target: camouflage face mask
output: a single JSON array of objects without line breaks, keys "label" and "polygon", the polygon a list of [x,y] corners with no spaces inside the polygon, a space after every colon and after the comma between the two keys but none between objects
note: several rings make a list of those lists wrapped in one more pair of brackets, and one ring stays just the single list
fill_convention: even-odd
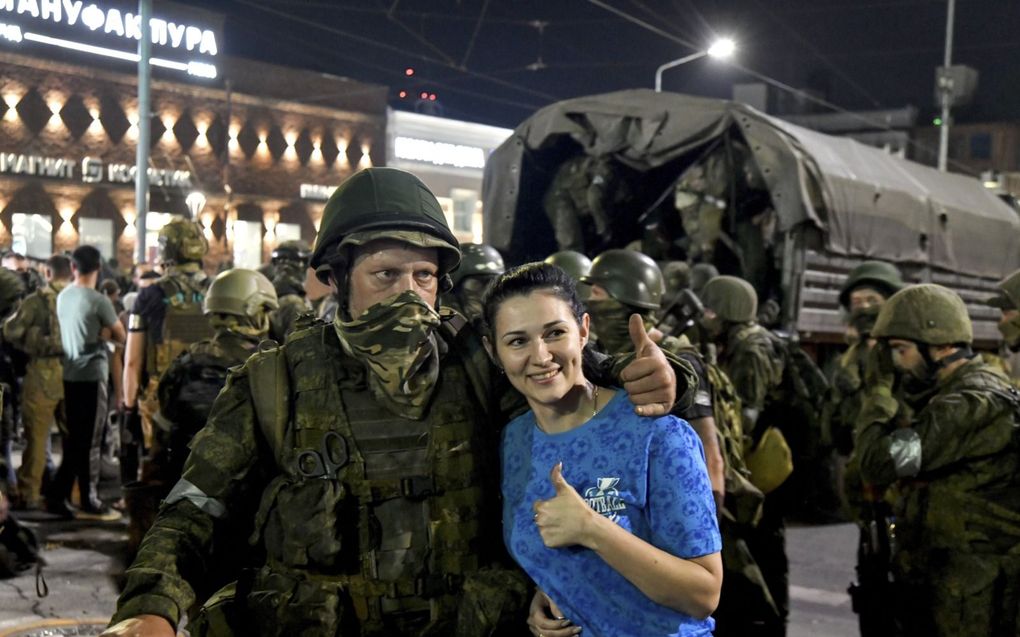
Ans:
[{"label": "camouflage face mask", "polygon": [[878,315],[881,309],[881,305],[874,305],[853,310],[850,315],[850,324],[862,338],[866,338],[871,332],[877,320]]},{"label": "camouflage face mask", "polygon": [[1015,352],[1020,350],[1020,314],[1008,320],[999,323],[998,328],[1004,339],[1005,343],[1010,350]]},{"label": "camouflage face mask", "polygon": [[437,312],[412,291],[405,291],[368,308],[361,316],[349,321],[342,320],[338,312],[334,327],[344,349],[353,357],[364,362],[368,368],[367,380],[374,395],[394,413],[414,419],[421,418],[439,376],[439,347],[435,331],[441,322]]},{"label": "camouflage face mask", "polygon": [[630,351],[634,348],[629,333],[629,318],[632,311],[624,305],[613,299],[601,299],[597,300],[588,300],[586,304],[588,312],[591,318],[591,326],[597,337],[598,342],[605,352],[609,354],[618,354]]}]

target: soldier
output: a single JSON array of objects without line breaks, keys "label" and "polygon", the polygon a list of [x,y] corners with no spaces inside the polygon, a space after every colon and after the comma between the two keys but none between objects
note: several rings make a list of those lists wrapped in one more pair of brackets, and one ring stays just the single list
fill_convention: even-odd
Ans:
[{"label": "soldier", "polygon": [[208,419],[214,399],[224,386],[229,369],[243,364],[269,332],[271,312],[279,307],[274,286],[267,278],[254,270],[234,269],[218,275],[211,284],[203,302],[203,311],[215,331],[213,336],[193,344],[173,361],[158,382],[159,410],[154,418],[155,428],[153,446],[143,467],[141,484],[125,487],[125,499],[130,516],[129,555],[134,555],[142,537],[153,521],[157,505],[180,478],[190,441]]},{"label": "soldier", "polygon": [[895,550],[892,563],[897,595],[887,601],[887,608],[900,611],[901,626],[908,635],[1010,637],[1020,634],[1020,442],[1020,400],[1004,376],[981,361],[971,350],[972,328],[965,304],[955,292],[934,284],[910,286],[893,295],[883,306],[870,335],[880,341],[869,358],[854,450],[864,480],[875,485],[895,485]]},{"label": "soldier", "polygon": [[852,270],[839,293],[839,301],[848,319],[847,340],[850,347],[837,361],[832,377],[831,391],[826,410],[823,433],[825,444],[834,447],[842,456],[849,456],[852,449],[853,430],[860,408],[860,394],[865,360],[875,341],[870,338],[870,333],[881,307],[890,296],[905,286],[900,273],[894,265],[879,261],[865,261]]},{"label": "soldier", "polygon": [[[206,557],[215,541],[238,542],[236,537],[216,538],[228,516],[256,505],[251,543],[266,555],[260,569],[214,597],[189,627],[191,634],[481,636],[524,627],[518,613],[528,591],[518,571],[506,569],[501,544],[488,540],[499,535],[497,427],[522,401],[504,390],[472,328],[454,313],[437,311],[438,294],[451,288],[448,275],[457,265],[461,254],[436,199],[419,179],[399,169],[371,168],[356,173],[337,189],[327,204],[310,264],[339,294],[341,310],[333,324],[320,323],[293,333],[284,346],[259,353],[230,375],[204,429],[194,438],[182,478],[169,494],[131,569],[108,636],[155,635],[171,637],[182,613],[196,602],[195,588],[208,578]],[[673,401],[662,353],[643,337],[638,358],[621,373],[642,414],[666,413]],[[549,609],[535,599],[535,613]]]},{"label": "soldier", "polygon": [[1020,350],[1020,270],[1016,270],[997,285],[998,294],[987,301],[987,305],[1001,309],[1001,317],[997,327],[1003,337],[1005,347],[1014,355],[1014,362],[1009,371],[1015,385],[1019,384],[1020,372],[1015,363],[1016,358],[1015,354]]},{"label": "soldier", "polygon": [[698,385],[693,403],[675,413],[689,422],[702,440],[710,479],[718,508],[721,508],[724,491],[723,462],[713,415],[711,397],[705,370],[700,357],[688,341],[665,336],[654,327],[654,313],[660,309],[664,286],[662,274],[653,260],[642,253],[624,249],[614,249],[601,253],[593,262],[589,274],[581,277],[581,281],[591,286],[591,295],[586,304],[591,321],[591,328],[598,336],[598,346],[608,354],[622,354],[633,350],[629,332],[630,317],[635,314],[641,316],[650,337],[662,347],[688,362],[694,369],[698,377]]},{"label": "soldier", "polygon": [[577,284],[577,290],[580,300],[586,301],[590,293],[589,285],[581,283],[581,278],[590,272],[592,261],[588,257],[581,253],[575,251],[565,250],[554,253],[545,259],[544,262],[551,265],[555,265],[566,271]]},{"label": "soldier", "polygon": [[[0,444],[3,448],[3,453],[0,453],[0,495],[0,510],[7,506],[6,494],[15,488],[16,480],[9,451],[14,435],[14,420],[11,394],[16,382],[12,361],[5,351],[0,351],[0,397],[6,397],[0,403]],[[5,319],[18,307],[18,303],[25,293],[25,286],[22,278],[15,272],[5,267],[0,267],[0,310],[3,310],[0,319]]]},{"label": "soldier", "polygon": [[789,609],[788,561],[785,551],[785,526],[782,507],[775,496],[770,496],[792,473],[789,448],[780,432],[765,411],[781,400],[785,361],[776,339],[764,328],[756,323],[757,297],[754,289],[748,282],[733,276],[717,276],[705,283],[701,298],[706,309],[700,322],[707,336],[718,348],[718,364],[732,382],[742,410],[742,432],[751,438],[745,446],[750,470],[750,481],[766,495],[761,518],[756,528],[747,534],[747,546],[760,568],[768,587],[775,613],[757,618],[761,635],[784,635]]},{"label": "soldier", "polygon": [[[628,199],[630,192],[628,184],[610,158],[606,157],[597,158],[581,154],[561,164],[547,190],[543,202],[544,209],[553,227],[558,247],[562,250],[582,251],[612,244],[612,221],[615,206]],[[584,230],[586,226],[592,230],[587,238]]]},{"label": "soldier", "polygon": [[451,274],[453,285],[452,293],[444,298],[444,304],[459,312],[469,320],[475,322],[482,318],[483,310],[481,296],[491,280],[505,270],[503,259],[499,252],[491,246],[484,244],[467,243],[461,245],[462,260],[459,267]]},{"label": "soldier", "polygon": [[209,279],[202,269],[202,260],[208,251],[208,243],[199,223],[175,217],[159,231],[158,260],[165,274],[140,292],[134,303],[129,317],[123,379],[123,408],[121,440],[121,468],[122,484],[126,485],[137,480],[138,465],[144,445],[142,418],[148,423],[145,428],[151,433],[151,419],[158,406],[156,395],[158,380],[173,359],[194,342],[213,335],[208,321],[202,314],[202,304]]},{"label": "soldier", "polygon": [[286,335],[292,331],[297,320],[301,316],[312,312],[312,308],[306,297],[306,292],[304,287],[311,251],[303,241],[284,241],[272,252],[272,274],[270,278],[276,290],[279,307],[271,317],[270,337],[280,343],[284,342]]},{"label": "soldier", "polygon": [[54,255],[47,262],[47,284],[25,298],[17,312],[3,327],[4,338],[30,357],[22,388],[24,400],[23,421],[26,444],[18,474],[19,507],[29,510],[36,510],[42,507],[41,489],[46,468],[52,462],[49,456],[49,439],[51,427],[59,416],[63,396],[62,363],[63,350],[59,325],[56,314],[56,296],[70,282],[72,273],[70,259],[61,255]]}]

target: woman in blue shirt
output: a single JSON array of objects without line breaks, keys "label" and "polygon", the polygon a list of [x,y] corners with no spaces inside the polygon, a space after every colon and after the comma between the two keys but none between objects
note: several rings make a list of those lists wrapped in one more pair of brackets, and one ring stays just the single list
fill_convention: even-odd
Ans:
[{"label": "woman in blue shirt", "polygon": [[[578,634],[611,637],[663,635],[708,636],[715,625],[710,615],[718,603],[722,577],[721,546],[714,503],[700,439],[685,421],[673,417],[641,418],[624,392],[591,384],[582,372],[582,358],[588,355],[589,320],[577,298],[572,280],[561,269],[540,262],[513,268],[496,279],[485,294],[486,347],[516,389],[525,396],[531,409],[507,425],[501,447],[504,539],[511,554],[539,586],[529,623],[533,635],[561,637]],[[637,340],[644,333],[632,317],[632,332]]]}]

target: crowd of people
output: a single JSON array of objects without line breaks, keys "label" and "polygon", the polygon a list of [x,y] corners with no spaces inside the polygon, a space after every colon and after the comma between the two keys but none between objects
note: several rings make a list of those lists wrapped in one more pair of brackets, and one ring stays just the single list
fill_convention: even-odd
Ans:
[{"label": "crowd of people", "polygon": [[[494,247],[456,241],[434,196],[420,180],[405,171],[371,167],[350,177],[327,202],[314,247],[285,241],[260,271],[230,268],[211,278],[203,268],[208,246],[199,224],[178,218],[161,229],[158,264],[137,264],[126,281],[89,245],[47,260],[44,281],[12,253],[0,271],[0,309],[4,315],[4,502],[0,516],[38,508],[65,518],[128,518],[132,559],[107,636],[171,636],[184,625],[191,634],[472,636],[785,635],[790,606],[784,523],[807,505],[835,507],[862,530],[854,600],[863,634],[1013,637],[1020,626],[1020,395],[992,356],[972,350],[973,329],[961,297],[938,284],[906,285],[893,264],[867,260],[851,272],[838,294],[847,322],[848,348],[825,373],[789,335],[768,328],[754,285],[701,264],[659,263],[635,249],[610,249],[593,258],[569,250],[509,270]],[[1001,309],[1006,346],[1020,349],[1020,272],[1006,278],[990,304]],[[118,465],[122,497],[103,503],[97,488],[105,465]],[[308,271],[333,292],[312,303],[305,292]],[[18,422],[25,447],[16,473],[9,457]],[[49,440],[55,426],[61,433],[61,465],[53,470]]]}]

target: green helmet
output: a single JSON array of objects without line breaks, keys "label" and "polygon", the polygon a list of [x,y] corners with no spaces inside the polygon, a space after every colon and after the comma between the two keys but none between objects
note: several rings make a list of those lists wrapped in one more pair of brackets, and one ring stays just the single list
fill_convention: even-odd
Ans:
[{"label": "green helmet", "polygon": [[349,245],[361,245],[377,239],[391,239],[405,242],[418,247],[438,249],[440,276],[454,271],[461,259],[458,241],[452,234],[440,205],[435,196],[421,180],[409,172],[392,168],[367,168],[356,173],[339,186],[326,203],[310,262],[320,280],[327,284],[331,262],[344,257],[341,247]]},{"label": "green helmet", "polygon": [[849,308],[850,302],[850,294],[856,289],[862,287],[868,287],[876,289],[888,298],[905,287],[899,268],[889,263],[881,261],[870,260],[861,263],[850,272],[839,293],[839,303],[845,308]]},{"label": "green helmet", "polygon": [[1020,270],[1017,270],[997,284],[998,292],[995,296],[986,301],[987,305],[1004,310],[1011,310],[1020,309]]},{"label": "green helmet", "polygon": [[306,242],[299,240],[289,240],[280,243],[273,251],[271,257],[271,263],[276,264],[281,261],[294,262],[303,264],[303,268],[307,268],[307,265],[311,256],[311,250]]},{"label": "green helmet", "polygon": [[667,291],[671,293],[675,293],[680,290],[690,288],[691,268],[685,261],[667,261],[661,268]]},{"label": "green helmet", "polygon": [[579,281],[582,277],[588,274],[591,270],[592,262],[588,257],[579,252],[566,250],[557,252],[546,258],[544,262],[548,264],[558,266],[570,275],[575,281]]},{"label": "green helmet", "polygon": [[738,277],[723,275],[714,277],[705,284],[700,297],[704,306],[712,311],[724,321],[739,323],[744,323],[756,320],[758,299],[754,287],[748,282]]},{"label": "green helmet", "polygon": [[691,268],[690,275],[690,286],[693,292],[700,298],[707,283],[711,279],[719,276],[719,271],[714,265],[707,263],[698,263]]},{"label": "green helmet", "polygon": [[591,285],[597,285],[605,289],[612,298],[621,303],[642,309],[660,309],[664,287],[662,274],[654,260],[642,253],[626,249],[612,249],[604,252],[593,260],[589,274],[581,277],[581,282]]},{"label": "green helmet", "polygon": [[871,334],[874,338],[896,338],[934,345],[949,345],[959,343],[971,343],[973,339],[972,325],[965,305],[959,295],[947,288],[934,284],[922,284],[907,287],[896,293],[883,304]]},{"label": "green helmet", "polygon": [[485,244],[466,243],[461,245],[462,260],[459,267],[452,274],[453,285],[457,286],[462,280],[470,276],[485,275],[498,275],[504,273],[505,267],[501,254],[493,247]]},{"label": "green helmet", "polygon": [[158,235],[158,259],[160,263],[177,263],[200,262],[207,253],[209,246],[201,226],[196,222],[179,217],[175,217],[161,228]]},{"label": "green helmet", "polygon": [[212,314],[224,314],[255,319],[267,312],[278,308],[277,294],[272,283],[265,276],[253,270],[236,268],[221,273],[214,279],[205,296],[203,304],[203,313],[207,315]]}]

